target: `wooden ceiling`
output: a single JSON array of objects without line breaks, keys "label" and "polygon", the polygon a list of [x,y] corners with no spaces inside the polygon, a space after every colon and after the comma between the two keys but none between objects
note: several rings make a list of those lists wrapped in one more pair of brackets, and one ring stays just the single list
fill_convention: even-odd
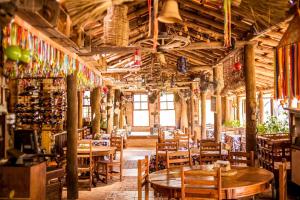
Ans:
[{"label": "wooden ceiling", "polygon": [[[96,62],[94,54],[105,54],[108,70],[101,73],[106,77],[111,77],[115,79],[121,80],[121,83],[133,83],[146,77],[148,82],[158,82],[164,74],[170,78],[173,74],[178,82],[187,82],[201,71],[207,71],[211,72],[212,67],[216,65],[230,54],[233,49],[227,49],[223,47],[224,13],[221,0],[220,2],[207,0],[179,0],[179,6],[180,14],[183,19],[182,24],[166,24],[167,32],[190,38],[191,42],[190,46],[178,49],[172,49],[162,52],[167,63],[165,67],[155,61],[161,56],[150,51],[142,51],[142,65],[140,69],[129,68],[128,63],[132,61],[133,54],[135,47],[122,52],[122,48],[117,48],[112,53],[111,48],[105,49],[102,38],[103,36],[103,19],[106,13],[104,9],[100,9],[97,15],[90,16],[92,11],[103,6],[103,1],[96,2],[89,0],[65,0],[62,5],[64,6],[71,17],[72,23],[81,28],[91,36],[92,42],[92,54],[85,54],[80,55],[87,61],[97,66],[100,62]],[[287,11],[291,11],[291,5],[285,0],[274,0],[270,1],[252,0],[243,0],[238,7],[232,6],[232,36],[236,41],[236,47],[242,46],[248,41],[257,42],[256,52],[256,73],[257,87],[260,89],[269,89],[273,87],[274,78],[273,63],[273,48],[276,47],[287,27],[287,23],[290,15]],[[129,38],[129,46],[137,46],[138,43],[148,38],[148,32],[149,22],[147,0],[137,0],[124,3],[128,6],[128,16],[130,29]],[[179,56],[183,56],[188,59],[189,67],[188,73],[183,75],[176,73],[176,61]],[[159,7],[161,7],[162,1],[160,1]],[[161,76],[156,76],[158,72]]]}]

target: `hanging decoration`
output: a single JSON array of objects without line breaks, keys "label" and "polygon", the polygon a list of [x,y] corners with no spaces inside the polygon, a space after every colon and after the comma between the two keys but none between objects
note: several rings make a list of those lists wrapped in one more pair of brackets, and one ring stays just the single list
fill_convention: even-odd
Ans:
[{"label": "hanging decoration", "polygon": [[154,10],[154,14],[153,12],[154,18],[154,23],[153,38],[153,49],[156,49],[157,48],[158,32],[159,32],[158,27],[158,15],[157,17],[158,13],[158,0],[154,0],[154,5],[153,3]]},{"label": "hanging decoration", "polygon": [[224,46],[228,48],[229,47],[231,46],[231,0],[224,0],[224,31]]},{"label": "hanging decoration", "polygon": [[177,70],[182,73],[186,73],[187,71],[187,59],[184,57],[179,57],[177,60]]},{"label": "hanging decoration", "polygon": [[35,77],[49,78],[50,77],[64,77],[73,73],[78,66],[78,71],[77,75],[78,79],[79,87],[95,87],[101,85],[101,77],[95,74],[95,72],[75,59],[55,48],[48,43],[21,26],[15,23],[11,23],[4,28],[3,46],[5,49],[5,53],[6,61],[4,65],[4,74],[12,78]]},{"label": "hanging decoration", "polygon": [[275,92],[274,97],[277,99],[285,99],[287,98],[292,99],[296,97],[300,101],[300,42],[292,44],[277,48],[275,54]]},{"label": "hanging decoration", "polygon": [[133,66],[136,67],[140,67],[142,63],[141,54],[140,49],[136,49],[134,53],[134,62]]}]

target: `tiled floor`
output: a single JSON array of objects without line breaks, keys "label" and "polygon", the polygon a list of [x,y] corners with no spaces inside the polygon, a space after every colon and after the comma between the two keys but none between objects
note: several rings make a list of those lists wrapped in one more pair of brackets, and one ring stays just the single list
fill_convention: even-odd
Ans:
[{"label": "tiled floor", "polygon": [[[122,182],[118,181],[120,180],[111,181],[107,184],[102,183],[98,182],[97,187],[92,188],[92,191],[79,191],[79,199],[82,200],[137,200],[137,176],[136,178],[137,172],[137,163],[136,165],[138,159],[142,159],[146,155],[150,155],[155,153],[155,149],[145,148],[128,148],[124,150],[124,160],[126,160],[124,167],[124,178]],[[256,196],[255,200],[267,200],[271,199],[271,193]],[[293,194],[288,192],[289,196],[288,200],[300,200],[298,193]],[[163,198],[154,198],[152,190],[150,193],[150,200],[159,199]],[[63,198],[66,199],[66,191],[63,191]],[[292,189],[293,193],[295,189]],[[252,199],[250,198],[244,198],[247,199]]]}]

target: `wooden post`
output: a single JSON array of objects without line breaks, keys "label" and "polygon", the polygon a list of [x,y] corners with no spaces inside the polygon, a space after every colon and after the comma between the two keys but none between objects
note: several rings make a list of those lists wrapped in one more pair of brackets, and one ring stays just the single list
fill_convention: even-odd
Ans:
[{"label": "wooden post", "polygon": [[[194,125],[195,125],[194,122],[195,122],[194,117],[195,108],[194,107],[194,98],[195,94],[194,93],[194,88],[195,90],[194,84],[191,84],[191,88],[192,92],[190,93],[192,93],[190,99],[191,107],[190,112],[191,126],[191,130],[190,134],[191,138],[193,133],[194,134],[194,131],[195,130]],[[194,141],[196,138],[196,136],[194,135]]]},{"label": "wooden post", "polygon": [[242,97],[238,96],[236,98],[236,105],[237,103],[236,108],[236,112],[237,120],[240,121],[241,120],[240,111],[240,106],[241,98]]},{"label": "wooden post", "polygon": [[109,90],[107,98],[107,105],[108,109],[107,116],[107,134],[111,134],[113,130],[113,126],[114,112],[113,113],[114,109],[114,101],[113,103],[114,97],[114,89],[112,87],[108,87]]},{"label": "wooden post", "polygon": [[79,129],[83,128],[83,91],[78,91],[77,95],[78,99],[78,127]]},{"label": "wooden post", "polygon": [[222,120],[223,118],[222,122],[224,122],[222,123],[230,121],[230,111],[229,104],[229,100],[228,96],[224,96],[223,98],[222,96]]},{"label": "wooden post", "polygon": [[297,108],[300,109],[300,101],[298,101],[297,104]]},{"label": "wooden post", "polygon": [[254,59],[255,55],[254,50],[254,46],[253,44],[249,44],[245,46],[245,68],[246,96],[246,146],[247,152],[253,151],[255,150],[256,142],[256,86],[255,65],[255,61]]},{"label": "wooden post", "polygon": [[101,88],[99,87],[97,87],[93,89],[91,93],[91,117],[92,133],[93,135],[99,133],[100,133],[100,120],[101,116],[100,111],[100,106],[101,96],[100,98],[101,92],[100,94]]},{"label": "wooden post", "polygon": [[207,139],[206,130],[206,105],[207,91],[202,91],[201,94],[201,139]]},{"label": "wooden post", "polygon": [[263,97],[263,93],[261,90],[259,93],[259,122],[262,123],[263,123],[264,117],[264,108]]},{"label": "wooden post", "polygon": [[213,78],[214,80],[217,84],[217,86],[214,92],[214,94],[216,98],[216,111],[214,114],[214,134],[215,140],[216,142],[220,142],[221,138],[222,124],[222,116],[221,97],[221,91],[223,87],[223,74],[222,65],[219,65],[214,68],[213,69]]},{"label": "wooden post", "polygon": [[116,89],[115,91],[114,100],[115,98],[114,103],[114,110],[113,125],[114,126],[117,128],[121,128],[119,127],[120,123],[119,125],[120,119],[120,115],[121,109],[120,111],[121,98],[121,94],[120,89]]},{"label": "wooden post", "polygon": [[274,116],[274,99],[275,98],[271,97],[270,102],[270,113],[271,111],[270,115],[273,116]]},{"label": "wooden post", "polygon": [[78,199],[78,188],[77,159],[77,146],[78,134],[77,130],[78,126],[78,113],[77,90],[77,76],[76,74],[72,74],[67,76],[67,165],[66,169],[67,173],[67,199]]}]

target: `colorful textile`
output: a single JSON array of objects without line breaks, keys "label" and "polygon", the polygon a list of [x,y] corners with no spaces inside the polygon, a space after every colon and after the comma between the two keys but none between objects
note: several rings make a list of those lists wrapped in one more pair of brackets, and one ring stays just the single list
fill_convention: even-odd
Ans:
[{"label": "colorful textile", "polygon": [[277,99],[288,99],[286,98],[292,99],[296,97],[299,101],[300,99],[300,47],[300,43],[296,43],[282,47],[277,48],[274,54],[275,60],[275,69],[274,88],[275,86],[274,93],[274,97]]}]

